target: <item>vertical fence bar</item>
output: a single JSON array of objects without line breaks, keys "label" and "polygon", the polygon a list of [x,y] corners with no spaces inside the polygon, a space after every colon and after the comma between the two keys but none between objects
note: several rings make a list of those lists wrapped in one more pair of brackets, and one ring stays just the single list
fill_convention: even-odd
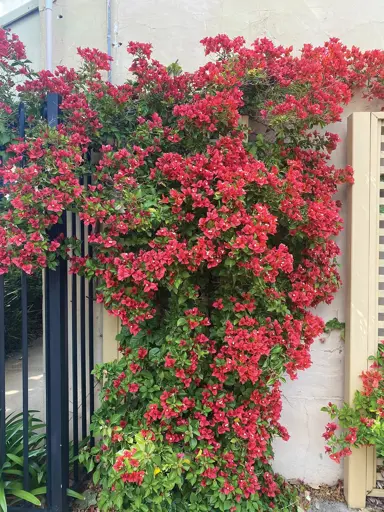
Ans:
[{"label": "vertical fence bar", "polygon": [[22,401],[23,423],[23,482],[24,490],[29,490],[29,448],[28,443],[29,417],[28,382],[28,330],[27,297],[27,277],[24,271],[21,275],[21,300],[22,322],[22,338],[21,336],[22,343]]},{"label": "vertical fence bar", "polygon": [[[71,312],[72,318],[72,389],[73,411],[73,438],[74,456],[77,457],[79,450],[78,423],[78,354],[77,345],[78,341],[77,332],[77,278],[76,274],[72,274],[72,302],[71,306],[72,310]],[[76,236],[76,214],[72,212],[72,236]],[[79,476],[79,468],[77,459],[74,463],[74,479],[77,483]]]},{"label": "vertical fence bar", "polygon": [[[5,420],[5,409],[6,405],[5,400],[5,322],[4,299],[5,292],[4,283],[4,275],[0,275],[0,468],[2,468],[6,458]],[[0,165],[2,165],[2,159],[0,156]],[[0,201],[3,196],[0,192]],[[1,180],[0,184],[3,185],[2,180]]]},{"label": "vertical fence bar", "polygon": [[5,329],[4,306],[4,275],[0,275],[0,469],[3,465],[6,457],[5,428],[5,354]]},{"label": "vertical fence bar", "polygon": [[[91,279],[89,282],[89,346],[89,372],[90,370],[89,379],[90,407],[90,418],[92,418],[94,411],[95,406],[94,395],[94,377],[93,373],[94,365],[94,322],[93,299],[93,282]],[[91,444],[93,444],[93,437],[91,440]],[[91,254],[91,248],[88,253]]]},{"label": "vertical fence bar", "polygon": [[[28,305],[27,282],[27,275],[22,271],[21,278],[21,302],[22,324],[21,343],[22,341],[22,406],[23,428],[23,486],[25,490],[29,490],[29,448],[28,444],[29,426],[29,407],[28,384]],[[25,107],[23,103],[19,103],[18,121],[19,137],[24,140],[25,137]]]},{"label": "vertical fence bar", "polygon": [[[46,340],[47,398],[47,419],[48,429],[47,442],[48,464],[48,505],[52,512],[64,512],[68,510],[67,490],[69,483],[69,431],[68,418],[69,414],[68,405],[68,360],[67,325],[67,261],[59,260],[58,268],[46,271],[46,295],[47,325]],[[58,124],[59,95],[51,93],[47,98],[47,114],[49,126],[54,127]],[[62,233],[66,234],[66,216],[62,215],[62,224],[53,225],[50,235],[53,240]]]},{"label": "vertical fence bar", "polygon": [[[89,279],[89,288],[88,292],[89,296],[88,300],[89,302],[89,358],[89,382],[90,404],[90,421],[94,413],[95,405],[95,400],[94,377],[93,373],[94,365],[94,305],[93,301],[94,289],[93,279]],[[90,258],[92,258],[93,252],[92,246],[88,242],[88,253]],[[91,235],[92,229],[90,225],[87,231],[87,236]],[[95,445],[94,444],[94,439],[95,438],[91,437],[91,446]],[[91,175],[88,180],[88,185],[90,185],[92,181]]]},{"label": "vertical fence bar", "polygon": [[[82,435],[82,439],[85,439],[87,435],[87,390],[86,367],[86,329],[85,306],[85,277],[81,275],[80,280],[80,341],[81,363],[81,391]],[[85,258],[85,233],[84,224],[81,220],[80,223],[81,256],[80,257]],[[80,182],[84,186],[84,181],[82,178]]]},{"label": "vertical fence bar", "polygon": [[48,270],[44,269],[43,282],[44,289],[43,298],[44,332],[43,334],[44,338],[45,360],[44,362],[46,379],[45,383],[46,401],[45,407],[46,427],[46,439],[47,461],[47,502],[51,504],[51,491],[50,478],[51,472],[51,447],[49,442],[51,435],[51,425],[49,415],[48,413],[51,400],[50,394],[49,383],[51,382],[50,359],[49,325],[50,313],[49,303],[50,291],[48,284]]}]

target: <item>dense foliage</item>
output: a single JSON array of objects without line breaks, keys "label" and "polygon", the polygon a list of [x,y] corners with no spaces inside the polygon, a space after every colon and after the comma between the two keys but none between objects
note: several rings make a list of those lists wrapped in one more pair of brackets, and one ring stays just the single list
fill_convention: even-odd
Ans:
[{"label": "dense foliage", "polygon": [[[0,218],[0,273],[14,265],[28,272],[44,266],[55,266],[58,255],[70,258],[72,271],[97,281],[97,299],[121,321],[120,360],[99,366],[97,376],[103,384],[102,403],[92,422],[97,445],[82,456],[101,488],[100,509],[151,512],[175,510],[182,512],[293,510],[296,499],[272,469],[274,437],[290,438],[286,429],[279,422],[281,410],[281,383],[287,373],[291,379],[311,365],[310,346],[324,328],[322,320],[309,310],[323,302],[330,303],[340,284],[337,261],[340,250],[334,240],[342,228],[339,202],[332,198],[340,184],[352,182],[352,169],[336,169],[329,161],[339,137],[320,128],[339,120],[344,105],[350,101],[353,88],[363,88],[365,96],[384,98],[383,52],[348,49],[334,38],[321,47],[304,46],[300,56],[263,38],[247,48],[243,39],[222,35],[202,40],[206,53],[214,58],[193,73],[184,73],[176,63],[166,67],[151,57],[150,44],[130,43],[127,50],[133,57],[129,78],[122,86],[103,82],[102,75],[109,67],[109,57],[96,50],[78,50],[84,61],[79,71],[59,66],[54,73],[43,71],[17,88],[26,104],[29,122],[26,140],[9,146],[10,157],[1,170],[7,210]],[[48,232],[65,210],[78,213],[83,222],[91,227],[92,254],[81,258],[77,241],[64,236],[51,241]],[[41,115],[43,101],[48,92],[60,93],[62,122],[57,130],[48,128]],[[26,70],[11,38],[5,35],[1,54],[10,74]],[[240,115],[249,115],[251,132],[240,121]],[[5,115],[13,116],[12,107],[4,106]]]},{"label": "dense foliage", "polygon": [[42,495],[46,495],[46,471],[45,424],[34,415],[35,411],[28,412],[28,449],[29,455],[28,466],[30,489],[27,493],[24,489],[23,438],[23,413],[11,414],[6,418],[5,427],[6,459],[2,467],[0,467],[0,512],[7,512],[7,501],[11,506],[21,501],[28,502],[38,506],[41,505],[40,499]]},{"label": "dense foliage", "polygon": [[[10,34],[4,31],[0,31],[0,162],[6,160],[8,156],[6,149],[9,144],[17,141],[17,122],[19,101],[15,92],[16,86],[27,74],[30,78],[33,74],[28,66],[30,62],[26,58],[24,47],[15,34]],[[5,279],[5,345],[7,354],[19,349],[21,345],[21,311],[20,307],[21,299],[21,271],[17,268],[11,268]],[[28,333],[32,341],[41,335],[42,315],[42,288],[41,271],[28,277],[28,304],[29,318]],[[7,210],[7,204],[3,200],[0,204],[0,209]]]},{"label": "dense foliage", "polygon": [[[38,416],[38,411],[28,411],[28,434],[27,438],[28,448],[28,492],[24,488],[24,461],[23,452],[24,448],[23,419],[23,413],[10,413],[5,420],[5,448],[6,456],[5,461],[0,468],[0,512],[7,512],[8,505],[13,506],[22,502],[27,502],[37,506],[44,504],[47,492],[47,458],[46,435],[46,426]],[[67,496],[83,501],[83,496],[71,489],[67,489]],[[69,461],[71,470],[75,459],[73,443],[70,443]],[[85,443],[81,443],[81,449]]]},{"label": "dense foliage", "polygon": [[384,344],[379,344],[377,355],[369,358],[372,363],[369,369],[361,373],[362,385],[362,391],[356,391],[351,405],[345,403],[341,408],[331,402],[322,410],[329,414],[332,420],[337,419],[338,423],[332,421],[326,425],[326,430],[323,436],[327,442],[326,451],[332,460],[339,463],[344,456],[349,456],[352,452],[351,448],[367,445],[376,446],[377,457],[384,457]]}]

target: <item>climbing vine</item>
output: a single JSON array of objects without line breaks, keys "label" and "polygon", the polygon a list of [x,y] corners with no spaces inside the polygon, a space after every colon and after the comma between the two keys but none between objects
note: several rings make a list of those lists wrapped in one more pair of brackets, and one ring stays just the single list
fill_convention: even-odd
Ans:
[{"label": "climbing vine", "polygon": [[345,324],[344,322],[340,322],[337,318],[333,318],[325,323],[325,325],[324,332],[329,334],[330,332],[335,331],[339,331],[340,333],[340,338],[345,341]]},{"label": "climbing vine", "polygon": [[376,355],[369,358],[372,362],[369,369],[361,373],[362,385],[362,391],[356,390],[351,406],[345,403],[341,408],[331,402],[321,410],[329,414],[332,420],[337,419],[337,424],[333,421],[327,424],[323,437],[327,442],[326,451],[331,459],[339,463],[342,457],[351,455],[353,447],[360,447],[366,445],[374,445],[379,457],[384,457],[384,344],[380,343]]},{"label": "climbing vine", "polygon": [[[100,510],[220,512],[295,510],[295,496],[272,468],[274,438],[290,439],[281,421],[281,383],[287,375],[293,379],[311,364],[310,345],[324,329],[324,322],[311,309],[324,302],[329,304],[340,285],[337,258],[341,253],[334,239],[342,230],[341,202],[332,198],[339,185],[353,182],[351,167],[337,169],[329,160],[340,138],[321,127],[339,121],[344,105],[350,101],[354,87],[366,96],[383,98],[383,52],[348,49],[334,38],[321,47],[304,46],[300,56],[263,38],[247,48],[243,39],[221,35],[201,41],[210,60],[192,73],[183,72],[178,63],[166,67],[151,57],[151,44],[130,43],[127,50],[132,57],[129,79],[120,86],[102,80],[111,60],[98,50],[78,49],[84,62],[78,71],[60,66],[53,73],[43,71],[16,88],[28,111],[27,139],[8,146],[9,158],[1,169],[5,213],[0,213],[0,273],[15,265],[28,273],[42,267],[56,267],[58,256],[70,259],[71,271],[97,281],[97,300],[122,323],[119,339],[121,359],[97,367],[96,375],[102,384],[101,405],[94,415],[92,429],[98,443],[81,457],[101,489]],[[91,231],[92,256],[80,257],[78,240],[64,236],[52,239],[48,233],[66,211],[76,212]],[[49,129],[41,116],[44,99],[50,91],[61,95],[61,122],[57,129]],[[20,65],[12,62],[15,41],[5,34],[0,55],[7,71],[17,73]],[[250,129],[239,121],[242,115],[250,116]]]}]

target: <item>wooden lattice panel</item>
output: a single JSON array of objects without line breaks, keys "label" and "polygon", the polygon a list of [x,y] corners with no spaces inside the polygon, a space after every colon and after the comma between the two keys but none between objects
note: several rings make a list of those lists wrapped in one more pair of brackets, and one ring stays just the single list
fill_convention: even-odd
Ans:
[{"label": "wooden lattice panel", "polygon": [[[378,249],[378,293],[377,316],[377,339],[378,343],[384,340],[384,121],[381,119],[380,126],[379,149],[380,153],[379,162],[379,181],[378,185],[379,205],[378,236],[379,240]],[[373,497],[384,497],[384,460],[376,457],[375,488],[367,495]]]}]

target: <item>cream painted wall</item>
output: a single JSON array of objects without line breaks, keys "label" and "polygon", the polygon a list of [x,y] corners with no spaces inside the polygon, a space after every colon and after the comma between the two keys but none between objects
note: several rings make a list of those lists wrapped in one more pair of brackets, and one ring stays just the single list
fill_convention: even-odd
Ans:
[{"label": "cream painted wall", "polygon": [[[154,56],[166,64],[176,60],[187,70],[194,69],[204,61],[204,56],[198,41],[209,34],[226,33],[231,36],[243,35],[250,43],[258,37],[267,37],[278,43],[294,46],[297,50],[305,43],[321,44],[330,37],[338,37],[349,45],[357,45],[363,48],[384,48],[384,0],[284,0],[133,0],[112,0],[113,81],[123,82],[130,60],[125,50],[126,41],[133,40],[153,43]],[[322,435],[327,418],[319,409],[330,400],[339,403],[343,401],[344,373],[344,343],[335,331],[323,340],[315,342],[312,352],[313,364],[309,370],[300,374],[297,381],[287,383],[284,387],[284,407],[282,420],[289,430],[292,437],[288,443],[276,441],[275,469],[288,478],[301,479],[315,485],[322,483],[333,484],[343,477],[342,467],[329,460],[324,454],[324,442]],[[378,110],[377,106],[355,101],[344,114],[344,122],[332,127],[344,140],[333,157],[335,165],[346,166],[346,116],[355,110]],[[341,321],[345,320],[346,287],[342,287],[332,305],[319,308],[318,313],[326,320],[336,317]],[[338,240],[345,254],[346,237],[344,232]],[[345,277],[345,258],[341,257],[341,274]],[[346,191],[340,191],[341,199],[345,199]],[[344,205],[343,216],[347,219],[347,211]]]},{"label": "cream painted wall", "polygon": [[24,18],[21,18],[11,24],[12,30],[19,36],[21,41],[25,44],[28,59],[32,61],[32,67],[36,70],[40,69],[41,61],[41,50],[40,37],[41,33],[40,26],[40,19],[39,12],[35,11]]},{"label": "cream painted wall", "polygon": [[[244,35],[249,42],[264,35],[278,43],[294,45],[297,50],[304,43],[320,44],[330,37],[340,37],[345,43],[366,48],[384,48],[384,0],[238,0],[112,0],[113,81],[119,83],[124,80],[130,60],[125,50],[126,41],[133,40],[154,43],[155,57],[167,64],[177,59],[186,70],[193,69],[205,60],[198,41],[209,34],[226,33],[231,36]],[[277,442],[275,468],[288,478],[298,478],[313,484],[325,483],[332,484],[342,477],[342,467],[330,461],[324,455],[322,434],[327,418],[319,409],[330,400],[338,402],[343,401],[344,345],[336,332],[313,345],[313,366],[294,382],[288,382],[284,387],[284,401],[283,422],[289,429],[292,439],[287,443]],[[95,46],[106,52],[107,31],[106,0],[57,0],[54,4],[54,64],[76,65],[75,50],[77,46]],[[345,113],[343,122],[332,128],[340,134],[343,140],[333,158],[334,163],[341,166],[346,164],[346,117],[352,111],[379,110],[378,106],[365,104],[356,100]],[[343,322],[345,318],[346,290],[344,286],[337,295],[332,305],[319,308],[318,313],[326,320],[336,317]],[[338,240],[345,253],[346,238],[344,233]],[[345,258],[341,257],[341,272],[345,277]],[[346,191],[342,190],[339,195],[344,199]],[[344,219],[349,214],[344,206]]]},{"label": "cream painted wall", "polygon": [[18,35],[26,47],[28,59],[32,61],[32,66],[35,70],[40,69],[41,61],[41,34],[40,17],[38,9],[38,0],[0,0],[0,25],[9,28]]},{"label": "cream painted wall", "polygon": [[1,0],[0,3],[0,16],[6,15],[7,14],[11,11],[15,9],[28,3],[29,0]]},{"label": "cream painted wall", "polygon": [[197,44],[204,36],[225,33],[231,36],[243,35],[248,41],[265,36],[279,43],[297,48],[308,42],[320,44],[330,37],[338,37],[350,45],[354,44],[365,48],[384,47],[384,0],[378,0],[193,0],[112,0],[114,43],[123,42],[123,46],[114,48],[115,67],[114,74],[116,80],[121,81],[124,76],[123,68],[128,61],[124,46],[127,40],[136,40],[154,43],[156,58],[166,63],[179,59],[181,65],[188,69],[193,69],[202,62],[203,53]]},{"label": "cream painted wall", "polygon": [[[298,380],[287,382],[283,387],[284,403],[282,422],[289,430],[291,438],[288,443],[278,440],[275,444],[276,452],[275,469],[288,478],[301,479],[310,484],[317,485],[322,483],[333,484],[343,477],[343,467],[331,461],[324,453],[324,441],[322,437],[328,417],[319,410],[330,401],[341,404],[344,398],[344,342],[336,331],[314,342],[312,349],[312,367],[299,375]],[[319,306],[316,311],[326,321],[336,317],[340,322],[345,322],[348,286],[347,279],[347,266],[346,227],[337,240],[342,251],[340,272],[344,284],[337,294],[332,304]],[[327,127],[328,130],[338,133],[342,140],[332,158],[333,163],[339,167],[345,166],[347,162],[347,128],[346,119],[354,111],[378,111],[382,107],[376,102],[368,103],[357,98],[343,112],[343,122]],[[343,203],[342,215],[344,219],[348,218],[346,195],[348,190],[344,186],[338,194]]]}]

